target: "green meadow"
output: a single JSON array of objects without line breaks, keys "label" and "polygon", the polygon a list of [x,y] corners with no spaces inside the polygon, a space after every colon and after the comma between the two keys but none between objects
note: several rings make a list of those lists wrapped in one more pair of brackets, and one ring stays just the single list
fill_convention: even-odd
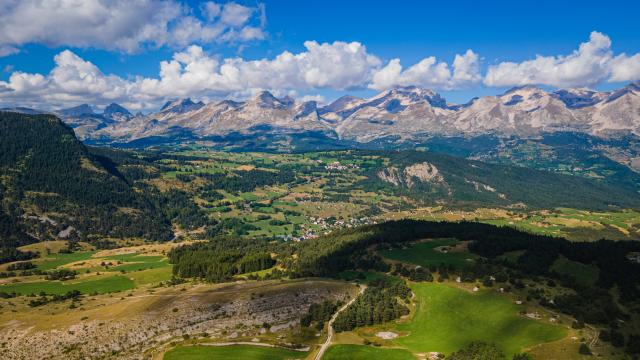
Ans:
[{"label": "green meadow", "polygon": [[80,261],[92,259],[92,255],[96,253],[95,251],[89,251],[87,252],[61,253],[53,254],[45,257],[43,261],[38,264],[38,269],[43,270],[51,270],[64,265],[75,262]]},{"label": "green meadow", "polygon": [[109,268],[110,271],[124,271],[128,272],[145,270],[150,269],[155,269],[169,266],[168,260],[162,256],[153,256],[139,255],[134,253],[132,254],[127,254],[105,257],[106,260],[113,260],[122,262],[123,263]]},{"label": "green meadow", "polygon": [[471,341],[481,341],[494,343],[510,356],[537,344],[557,340],[566,336],[566,328],[521,317],[518,312],[524,309],[495,291],[488,290],[472,293],[447,285],[431,283],[417,283],[410,286],[417,297],[417,307],[415,315],[410,322],[397,325],[397,331],[410,334],[393,341],[398,345],[414,352],[423,352],[434,351],[449,354],[463,347]]},{"label": "green meadow", "polygon": [[411,245],[407,248],[401,249],[384,250],[379,252],[382,256],[388,259],[418,265],[425,267],[441,265],[442,263],[453,266],[458,269],[470,266],[474,262],[469,260],[476,256],[465,252],[452,252],[444,253],[435,249],[442,246],[454,246],[459,242],[454,239],[435,239]]},{"label": "green meadow", "polygon": [[[143,255],[132,253],[94,258],[95,250],[86,252],[64,253],[46,256],[38,265],[38,269],[45,271],[57,269],[67,264],[95,259],[113,263],[121,263],[107,268],[102,266],[76,269],[77,273],[82,274],[86,271],[99,272],[104,275],[83,277],[66,281],[49,281],[45,280],[10,283],[0,286],[0,291],[10,293],[14,292],[21,295],[38,294],[42,292],[50,295],[57,294],[63,294],[69,291],[77,290],[84,294],[99,293],[110,293],[133,289],[140,285],[156,283],[169,280],[171,276],[171,266],[165,256],[155,255]],[[126,272],[126,275],[115,275],[114,272]]]},{"label": "green meadow", "polygon": [[563,256],[559,256],[550,268],[549,270],[553,271],[561,275],[569,277],[573,279],[579,284],[586,287],[594,286],[599,276],[599,270],[597,266],[591,265],[586,265],[579,262],[572,261]]},{"label": "green meadow", "polygon": [[303,359],[309,354],[305,352],[273,347],[246,345],[212,346],[200,345],[202,346],[179,346],[168,351],[164,356],[164,360],[229,360],[233,359],[268,360]]},{"label": "green meadow", "polygon": [[156,284],[161,282],[168,281],[172,278],[172,268],[169,266],[163,267],[150,269],[128,273],[126,276],[132,279],[137,286],[149,284]]},{"label": "green meadow", "polygon": [[416,358],[409,351],[402,349],[397,349],[381,348],[370,346],[346,344],[332,345],[325,353],[323,357],[324,360],[372,360],[376,359],[395,360],[415,360]]},{"label": "green meadow", "polygon": [[21,295],[38,294],[42,292],[50,295],[55,294],[61,295],[73,290],[77,290],[84,294],[99,293],[107,293],[116,292],[133,289],[135,285],[133,281],[127,277],[118,275],[91,280],[50,281],[43,281],[16,283],[12,283],[0,286],[0,291],[8,293],[14,292]]}]

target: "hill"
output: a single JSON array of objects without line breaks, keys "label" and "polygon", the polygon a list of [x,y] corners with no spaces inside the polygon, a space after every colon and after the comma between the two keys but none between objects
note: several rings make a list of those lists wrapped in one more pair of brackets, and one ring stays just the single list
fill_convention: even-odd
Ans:
[{"label": "hill", "polygon": [[369,171],[366,187],[375,191],[390,191],[399,195],[407,195],[434,203],[476,206],[498,206],[514,208],[543,208],[570,207],[596,209],[606,209],[614,207],[631,208],[640,206],[640,195],[626,184],[600,182],[580,177],[559,174],[522,167],[486,163],[435,153],[419,151],[386,152],[387,160],[383,166],[375,167]]},{"label": "hill", "polygon": [[158,240],[169,239],[172,235],[169,221],[158,210],[152,197],[144,191],[134,187],[107,157],[91,153],[88,148],[76,139],[73,130],[52,115],[32,115],[4,112],[0,112],[0,197],[1,201],[0,226],[0,247],[13,247],[40,240],[56,238],[81,239],[95,241],[105,237],[139,237]]}]

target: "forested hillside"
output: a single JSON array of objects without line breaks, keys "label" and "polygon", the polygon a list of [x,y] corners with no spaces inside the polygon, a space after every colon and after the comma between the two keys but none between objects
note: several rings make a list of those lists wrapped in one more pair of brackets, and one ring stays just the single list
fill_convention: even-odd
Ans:
[{"label": "forested hillside", "polygon": [[77,140],[72,130],[55,117],[47,115],[30,115],[0,112],[0,195],[2,202],[0,217],[0,246],[12,247],[26,243],[55,237],[62,238],[91,240],[96,237],[138,237],[159,240],[172,238],[170,223],[157,208],[156,201],[146,192],[133,186],[107,157],[90,153],[88,149]]},{"label": "forested hillside", "polygon": [[569,207],[587,209],[634,208],[640,206],[640,196],[633,186],[623,182],[609,181],[598,181],[578,176],[565,175],[523,167],[492,164],[479,161],[474,161],[442,154],[418,151],[383,152],[388,159],[385,166],[371,169],[368,174],[369,180],[364,184],[370,189],[377,191],[390,191],[394,193],[423,199],[427,201],[464,205],[469,207],[488,206],[497,206],[539,208]]}]

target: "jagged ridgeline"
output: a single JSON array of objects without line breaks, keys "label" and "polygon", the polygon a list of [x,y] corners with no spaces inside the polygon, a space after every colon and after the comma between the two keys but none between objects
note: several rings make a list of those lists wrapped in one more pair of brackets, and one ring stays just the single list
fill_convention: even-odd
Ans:
[{"label": "jagged ridgeline", "polygon": [[474,207],[496,206],[518,209],[569,207],[573,208],[605,210],[619,208],[635,208],[640,206],[640,196],[635,186],[619,181],[614,178],[597,180],[588,179],[577,176],[564,175],[517,166],[509,166],[493,164],[440,154],[420,151],[383,152],[387,160],[384,165],[370,169],[365,187],[372,191],[390,191],[398,194],[426,200],[427,202]]},{"label": "jagged ridgeline", "polygon": [[30,115],[6,112],[0,112],[0,195],[1,199],[0,226],[0,247],[7,248],[54,237],[89,240],[105,237],[137,237],[159,240],[171,239],[171,222],[159,211],[149,195],[142,189],[135,188],[108,158],[90,152],[75,136],[73,130],[52,115]]}]

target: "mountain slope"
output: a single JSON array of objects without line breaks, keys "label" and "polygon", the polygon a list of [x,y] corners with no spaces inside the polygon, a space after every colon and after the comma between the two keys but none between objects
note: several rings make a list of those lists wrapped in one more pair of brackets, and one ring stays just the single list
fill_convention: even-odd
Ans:
[{"label": "mountain slope", "polygon": [[30,115],[0,112],[0,179],[3,212],[18,226],[35,238],[40,240],[55,237],[65,238],[99,239],[105,237],[142,237],[159,240],[171,238],[170,223],[163,218],[152,203],[144,194],[130,185],[107,158],[91,154],[85,146],[77,140],[72,130],[53,115]]},{"label": "mountain slope", "polygon": [[496,206],[516,208],[545,208],[568,207],[592,209],[625,208],[634,208],[640,206],[640,194],[630,189],[574,176],[563,175],[521,167],[492,164],[422,151],[387,152],[389,159],[387,165],[371,170],[368,176],[367,187],[371,190],[376,189],[414,196],[432,203],[439,203],[443,205],[458,205],[476,207]]}]

